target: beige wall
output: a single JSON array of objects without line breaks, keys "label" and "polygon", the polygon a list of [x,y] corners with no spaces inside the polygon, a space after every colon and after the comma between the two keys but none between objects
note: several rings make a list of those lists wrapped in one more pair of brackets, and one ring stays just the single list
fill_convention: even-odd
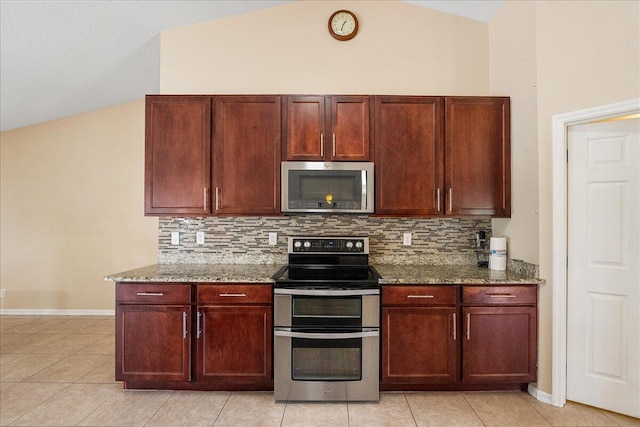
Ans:
[{"label": "beige wall", "polygon": [[[375,94],[488,95],[488,25],[483,23],[396,1],[300,1],[230,18],[212,21],[164,32],[161,38],[161,92],[166,93],[228,93]],[[327,21],[333,11],[347,7],[356,13],[360,26],[359,34],[349,42],[338,42],[327,32]]]},{"label": "beige wall", "polygon": [[0,147],[1,170],[0,187],[1,287],[7,290],[7,297],[0,300],[2,309],[51,310],[114,310],[114,283],[102,281],[107,274],[155,263],[157,255],[157,219],[144,217],[143,207],[144,133],[144,101],[137,101],[102,110],[2,133]]},{"label": "beige wall", "polygon": [[538,190],[537,127],[536,54],[536,33],[535,4],[531,2],[519,2],[516,6],[513,2],[502,7],[489,25],[490,67],[490,86],[492,94],[511,96],[511,113],[512,211],[512,219],[493,219],[493,236],[504,236],[508,238],[508,258],[518,259],[535,264],[539,263],[538,232]]},{"label": "beige wall", "polygon": [[[552,320],[552,207],[552,158],[551,123],[553,115],[608,104],[640,97],[640,3],[636,1],[564,1],[542,2],[508,1],[490,23],[491,77],[491,91],[512,90],[513,101],[514,177],[514,216],[510,222],[494,222],[494,226],[509,236],[512,243],[511,255],[524,254],[526,250],[518,246],[526,243],[525,239],[536,240],[533,230],[538,232],[539,261],[541,277],[548,281],[540,290],[539,327],[539,374],[538,389],[551,394]],[[531,211],[534,205],[525,201],[520,193],[524,188],[535,191],[535,182],[517,184],[521,179],[535,180],[537,175],[539,218],[537,225]],[[527,165],[524,150],[519,155],[517,145],[526,133],[538,136],[533,139],[526,135],[526,150],[532,162],[538,157],[537,172]],[[532,83],[536,88],[535,93],[530,92]],[[526,117],[519,116],[526,110]]]}]

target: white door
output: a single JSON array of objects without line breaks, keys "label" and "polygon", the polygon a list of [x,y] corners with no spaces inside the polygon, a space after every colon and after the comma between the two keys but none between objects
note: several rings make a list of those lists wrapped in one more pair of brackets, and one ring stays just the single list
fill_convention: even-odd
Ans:
[{"label": "white door", "polygon": [[639,144],[640,118],[572,126],[568,130],[568,250],[567,399],[640,418],[640,182],[640,149]]}]

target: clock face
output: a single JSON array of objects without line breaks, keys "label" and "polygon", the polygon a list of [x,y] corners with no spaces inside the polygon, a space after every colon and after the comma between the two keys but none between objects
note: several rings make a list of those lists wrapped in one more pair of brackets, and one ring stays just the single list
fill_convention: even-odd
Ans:
[{"label": "clock face", "polygon": [[343,41],[351,39],[356,35],[358,28],[358,22],[356,17],[351,11],[341,10],[334,13],[329,20],[329,30],[332,36],[337,39]]}]

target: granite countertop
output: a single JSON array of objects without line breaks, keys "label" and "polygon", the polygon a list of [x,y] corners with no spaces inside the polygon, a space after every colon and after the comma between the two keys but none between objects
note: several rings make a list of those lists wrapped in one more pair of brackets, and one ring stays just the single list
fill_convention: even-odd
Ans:
[{"label": "granite countertop", "polygon": [[[157,264],[106,276],[105,281],[126,282],[137,282],[160,283],[165,282],[222,283],[274,283],[272,276],[284,265],[270,264]],[[513,272],[491,270],[473,265],[409,265],[375,264],[375,269],[381,274],[380,284],[396,284],[400,285],[427,284],[486,284],[490,285],[511,284],[544,284],[545,280],[536,278],[529,278]]]},{"label": "granite countertop", "polygon": [[489,285],[516,284],[545,284],[544,279],[526,277],[513,272],[492,270],[474,265],[401,265],[379,264],[374,266],[381,276],[380,284],[396,284],[400,285],[427,284],[485,284]]},{"label": "granite countertop", "polygon": [[151,283],[166,282],[196,282],[241,283],[273,283],[272,277],[283,265],[259,264],[157,264],[110,275],[105,277],[105,281],[126,282],[147,282]]}]

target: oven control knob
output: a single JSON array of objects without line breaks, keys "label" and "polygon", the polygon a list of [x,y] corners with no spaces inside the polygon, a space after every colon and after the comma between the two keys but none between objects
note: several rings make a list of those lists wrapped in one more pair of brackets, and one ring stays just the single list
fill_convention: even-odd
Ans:
[{"label": "oven control knob", "polygon": [[303,245],[305,248],[309,248],[311,247],[311,243],[309,241],[305,241]]},{"label": "oven control knob", "polygon": [[354,245],[353,242],[349,241],[347,241],[346,244],[347,249],[352,249]]},{"label": "oven control knob", "polygon": [[299,241],[295,241],[294,243],[294,247],[296,248],[300,248],[302,245],[303,244]]},{"label": "oven control knob", "polygon": [[357,249],[361,249],[363,247],[363,243],[361,241],[357,241],[356,244],[355,243]]}]

